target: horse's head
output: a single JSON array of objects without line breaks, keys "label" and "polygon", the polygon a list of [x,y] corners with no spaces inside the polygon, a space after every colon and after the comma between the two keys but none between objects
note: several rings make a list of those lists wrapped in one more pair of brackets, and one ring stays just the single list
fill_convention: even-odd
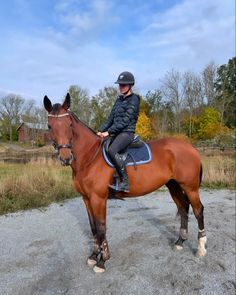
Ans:
[{"label": "horse's head", "polygon": [[68,92],[62,105],[57,103],[53,105],[50,100],[46,95],[44,98],[44,106],[48,113],[48,126],[53,144],[55,148],[58,152],[58,157],[62,165],[69,165],[73,162],[72,145],[72,141],[73,137],[72,130],[72,122],[70,114],[68,110],[70,106],[70,96]]}]

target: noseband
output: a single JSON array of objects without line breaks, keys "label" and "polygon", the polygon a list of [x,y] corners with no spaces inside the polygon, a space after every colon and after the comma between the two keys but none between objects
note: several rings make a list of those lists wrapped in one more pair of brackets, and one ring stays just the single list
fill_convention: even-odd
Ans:
[{"label": "noseband", "polygon": [[63,148],[67,148],[72,149],[73,145],[72,147],[72,144],[64,144],[58,145],[54,140],[52,144],[54,148],[54,149],[58,151],[58,153],[60,149]]},{"label": "noseband", "polygon": [[[54,140],[53,143],[54,144],[52,144],[55,150],[57,150],[59,153],[59,150],[63,148],[67,148],[72,149],[72,147],[73,147],[71,143],[69,144],[59,144],[61,145],[57,144]],[[56,115],[48,114],[48,117],[59,118],[67,116],[71,116],[70,115],[68,112],[60,115]]]}]

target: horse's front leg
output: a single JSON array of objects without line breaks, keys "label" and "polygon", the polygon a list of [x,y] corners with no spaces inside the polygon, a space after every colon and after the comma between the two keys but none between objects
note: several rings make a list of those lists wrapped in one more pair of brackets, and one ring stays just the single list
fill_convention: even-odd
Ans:
[{"label": "horse's front leg", "polygon": [[93,220],[95,225],[96,233],[96,238],[100,252],[101,253],[94,268],[93,268],[95,272],[100,273],[104,272],[105,270],[105,261],[107,261],[110,257],[109,249],[107,240],[106,239],[106,208],[107,200],[98,196],[94,194],[94,195],[91,196],[90,200],[91,210],[93,214]]},{"label": "horse's front leg", "polygon": [[91,208],[90,201],[87,197],[83,197],[83,200],[85,204],[87,211],[90,225],[94,240],[94,248],[92,253],[89,257],[88,256],[87,263],[89,266],[93,266],[97,264],[98,258],[99,253],[100,255],[101,250],[97,240],[97,232],[94,220],[93,213]]}]

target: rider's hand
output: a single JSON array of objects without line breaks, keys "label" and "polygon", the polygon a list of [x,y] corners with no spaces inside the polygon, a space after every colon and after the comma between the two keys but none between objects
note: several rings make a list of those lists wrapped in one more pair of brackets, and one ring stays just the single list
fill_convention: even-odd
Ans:
[{"label": "rider's hand", "polygon": [[108,135],[110,134],[106,131],[107,132],[102,132],[101,134],[103,138],[110,136]]},{"label": "rider's hand", "polygon": [[109,133],[107,132],[97,132],[97,135],[103,138],[107,137],[108,135],[109,137]]}]

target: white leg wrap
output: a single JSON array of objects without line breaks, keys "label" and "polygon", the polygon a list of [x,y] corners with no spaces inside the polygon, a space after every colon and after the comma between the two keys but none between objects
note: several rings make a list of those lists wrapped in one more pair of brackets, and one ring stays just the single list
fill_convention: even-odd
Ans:
[{"label": "white leg wrap", "polygon": [[97,267],[99,266],[94,266],[93,270],[94,270],[95,273],[101,273],[105,272],[105,269],[103,268]]},{"label": "white leg wrap", "polygon": [[175,245],[175,249],[179,251],[183,250],[183,246],[177,245]]},{"label": "white leg wrap", "polygon": [[96,265],[97,261],[89,258],[88,257],[87,262],[88,265],[94,267],[92,266]]},{"label": "white leg wrap", "polygon": [[206,255],[207,251],[205,247],[207,240],[206,236],[199,238],[198,243],[198,247],[197,256],[202,257]]}]

